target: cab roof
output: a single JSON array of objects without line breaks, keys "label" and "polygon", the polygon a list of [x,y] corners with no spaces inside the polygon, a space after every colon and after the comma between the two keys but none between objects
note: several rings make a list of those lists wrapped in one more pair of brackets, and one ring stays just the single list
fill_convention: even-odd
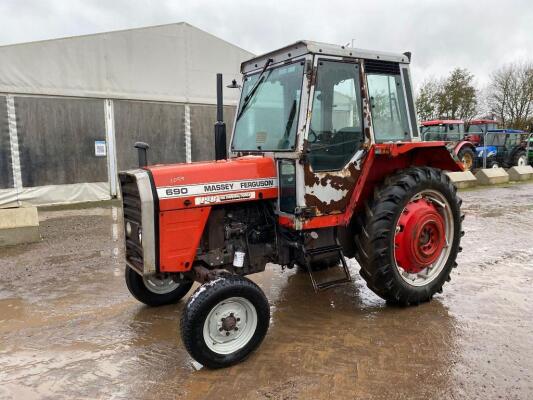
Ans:
[{"label": "cab roof", "polygon": [[370,50],[361,49],[326,43],[302,40],[285,47],[269,52],[246,61],[241,64],[241,72],[245,73],[262,68],[265,63],[269,58],[273,59],[273,64],[304,55],[309,53],[352,58],[356,58],[394,62],[410,64],[410,53],[393,53]]},{"label": "cab roof", "polygon": [[430,121],[425,121],[421,122],[421,125],[424,126],[445,125],[443,124],[464,124],[464,121],[462,120],[428,120]]},{"label": "cab roof", "polygon": [[519,134],[528,133],[522,130],[508,129],[491,129],[493,130],[488,130],[487,133],[504,134],[508,134],[510,133],[515,134]]},{"label": "cab roof", "polygon": [[489,124],[496,124],[500,123],[496,120],[486,119],[474,119],[469,122],[470,125],[474,125]]}]

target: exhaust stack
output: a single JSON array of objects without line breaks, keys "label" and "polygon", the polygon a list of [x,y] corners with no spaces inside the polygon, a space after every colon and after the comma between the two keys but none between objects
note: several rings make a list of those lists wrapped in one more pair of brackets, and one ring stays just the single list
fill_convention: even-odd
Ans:
[{"label": "exhaust stack", "polygon": [[136,142],[134,145],[135,149],[136,147],[138,151],[138,164],[139,168],[146,167],[148,164],[147,153],[147,149],[151,148],[150,147],[147,143],[143,142]]},{"label": "exhaust stack", "polygon": [[215,159],[220,160],[227,159],[226,131],[226,126],[223,120],[223,98],[222,77],[222,73],[217,73],[217,120],[214,127],[215,143]]}]

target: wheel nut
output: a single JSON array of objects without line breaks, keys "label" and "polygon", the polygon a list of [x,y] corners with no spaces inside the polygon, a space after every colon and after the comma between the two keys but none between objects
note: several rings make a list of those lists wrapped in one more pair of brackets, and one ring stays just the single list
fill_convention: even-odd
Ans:
[{"label": "wheel nut", "polygon": [[219,329],[220,332],[224,330],[223,329],[221,326]]},{"label": "wheel nut", "polygon": [[236,318],[236,321],[239,322],[240,320],[240,318]]},{"label": "wheel nut", "polygon": [[235,327],[234,330],[237,331],[238,331],[238,327]]},{"label": "wheel nut", "polygon": [[230,333],[228,330],[226,333],[226,336],[229,336],[230,334]]}]

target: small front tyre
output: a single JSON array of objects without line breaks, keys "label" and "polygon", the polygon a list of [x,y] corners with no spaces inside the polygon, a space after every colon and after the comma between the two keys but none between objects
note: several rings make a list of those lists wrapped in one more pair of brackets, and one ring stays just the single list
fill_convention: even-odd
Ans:
[{"label": "small front tyre", "polygon": [[525,150],[519,150],[514,154],[513,159],[513,166],[526,166],[528,163],[528,158]]},{"label": "small front tyre", "polygon": [[126,265],[125,276],[126,284],[131,294],[139,301],[149,306],[159,306],[176,303],[187,294],[193,284],[193,281],[181,282],[174,281],[171,275],[160,274],[156,274],[149,276],[141,276],[130,267]]},{"label": "small front tyre", "polygon": [[261,289],[249,279],[235,275],[226,275],[204,284],[190,297],[181,318],[181,334],[182,340],[188,352],[196,361],[209,368],[220,368],[230,366],[243,360],[260,345],[265,336],[269,326],[270,316],[270,309],[268,301]]}]

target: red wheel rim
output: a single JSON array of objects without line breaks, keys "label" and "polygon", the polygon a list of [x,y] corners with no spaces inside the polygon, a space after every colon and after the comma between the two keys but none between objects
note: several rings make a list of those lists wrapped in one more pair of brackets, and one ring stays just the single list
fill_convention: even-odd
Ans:
[{"label": "red wheel rim", "polygon": [[395,257],[397,265],[407,272],[412,274],[416,274],[431,266],[437,261],[446,245],[446,226],[444,218],[439,212],[433,202],[424,198],[419,198],[409,202],[404,209],[398,220],[396,227],[396,234],[394,239],[395,249]]}]

